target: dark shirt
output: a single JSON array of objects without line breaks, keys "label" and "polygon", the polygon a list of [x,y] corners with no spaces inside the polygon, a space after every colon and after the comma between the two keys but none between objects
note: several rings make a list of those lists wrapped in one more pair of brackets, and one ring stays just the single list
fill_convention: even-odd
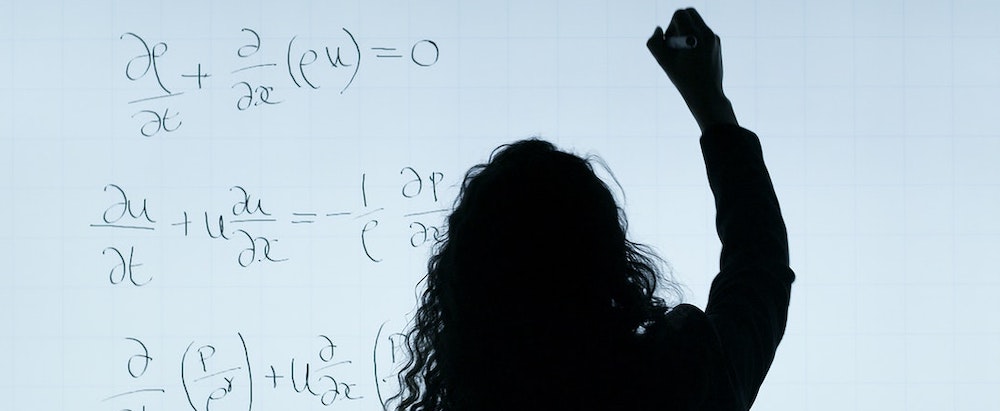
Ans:
[{"label": "dark shirt", "polygon": [[665,318],[648,329],[648,339],[668,348],[660,359],[673,376],[670,380],[677,386],[664,391],[679,391],[680,409],[717,410],[747,410],[753,404],[785,331],[791,288],[795,275],[789,266],[787,233],[770,177],[764,163],[759,138],[752,132],[735,125],[718,125],[707,128],[700,141],[710,186],[714,195],[717,212],[716,224],[722,247],[719,272],[711,285],[707,306],[704,311],[690,304],[681,304],[666,314]]}]

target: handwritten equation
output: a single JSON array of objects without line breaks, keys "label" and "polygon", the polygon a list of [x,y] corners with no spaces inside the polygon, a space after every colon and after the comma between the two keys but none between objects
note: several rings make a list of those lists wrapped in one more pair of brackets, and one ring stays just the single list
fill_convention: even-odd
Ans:
[{"label": "handwritten equation", "polygon": [[344,357],[331,337],[321,334],[316,337],[312,355],[305,357],[290,356],[282,361],[255,364],[250,360],[261,355],[251,355],[251,346],[241,332],[229,338],[191,340],[181,352],[178,367],[180,384],[179,392],[171,392],[152,377],[154,369],[162,364],[160,354],[140,338],[133,336],[124,338],[130,352],[113,361],[113,367],[128,383],[125,391],[114,393],[99,399],[116,410],[134,410],[155,411],[155,405],[163,403],[161,396],[182,395],[184,401],[193,411],[253,410],[254,399],[262,395],[284,395],[303,398],[325,407],[354,402],[368,397],[378,399],[384,410],[387,398],[396,391],[396,370],[404,363],[405,339],[404,334],[385,332],[383,323],[376,333],[371,346],[371,356],[358,366],[352,358]]},{"label": "handwritten equation", "polygon": [[[338,88],[341,95],[353,84],[363,63],[372,57],[376,61],[395,61],[421,68],[433,67],[440,59],[440,48],[434,40],[423,39],[407,44],[377,44],[363,47],[356,35],[346,28],[342,28],[343,38],[338,44],[314,44],[293,34],[281,49],[264,43],[257,30],[244,27],[239,31],[247,39],[233,47],[237,64],[225,70],[228,85],[233,92],[233,104],[237,110],[242,111],[280,104],[284,101],[282,86],[266,81],[260,81],[260,73],[272,70],[281,70],[289,82],[284,86],[308,90],[317,90],[324,86],[322,79]],[[145,137],[178,131],[184,122],[181,113],[171,101],[187,92],[202,90],[218,77],[218,73],[198,62],[173,62],[168,54],[170,48],[168,42],[154,40],[134,32],[125,32],[119,38],[135,53],[124,65],[124,76],[128,81],[147,85],[146,90],[155,90],[154,94],[131,99],[127,104],[136,108],[131,117],[138,124],[137,132]],[[177,75],[169,76],[161,68],[166,64],[191,68]],[[271,49],[281,51],[283,56],[258,54]]]},{"label": "handwritten equation", "polygon": [[[380,230],[380,222],[385,220],[386,208],[368,204],[367,173],[360,173],[360,210],[297,210],[281,214],[274,212],[266,201],[244,186],[236,185],[227,189],[234,202],[222,212],[180,210],[174,212],[175,218],[169,221],[164,220],[145,196],[137,195],[126,187],[111,183],[104,186],[102,191],[111,198],[108,205],[88,227],[97,230],[121,230],[147,232],[170,230],[182,238],[201,236],[212,240],[239,243],[233,259],[243,269],[254,265],[279,263],[290,260],[286,252],[278,249],[279,238],[257,232],[250,226],[287,223],[290,227],[317,224],[327,221],[355,222],[353,230],[366,260],[372,263],[383,262],[383,250],[387,245],[371,238]],[[422,199],[436,207],[397,215],[405,221],[408,238],[400,241],[404,247],[417,248],[432,244],[443,236],[443,228],[426,220],[447,212],[447,208],[438,207],[444,174],[437,171],[422,174],[413,167],[407,166],[400,169],[399,198],[403,201]],[[100,252],[112,260],[107,280],[114,285],[124,284],[139,287],[147,285],[154,279],[144,271],[141,256],[134,245],[111,244]]]}]

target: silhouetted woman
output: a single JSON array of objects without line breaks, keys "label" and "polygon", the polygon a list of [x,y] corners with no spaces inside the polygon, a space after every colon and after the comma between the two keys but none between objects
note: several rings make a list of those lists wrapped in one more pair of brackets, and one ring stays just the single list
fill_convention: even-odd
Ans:
[{"label": "silhouetted woman", "polygon": [[[487,162],[468,171],[453,212],[448,219],[447,238],[438,243],[428,264],[426,284],[408,341],[411,359],[400,375],[401,393],[393,400],[400,410],[746,410],[752,405],[784,332],[794,272],[789,268],[787,233],[756,134],[738,126],[729,101],[722,91],[721,42],[691,8],[676,11],[665,33],[658,27],[646,45],[684,98],[702,130],[701,146],[717,210],[717,229],[723,245],[720,271],[712,284],[706,311],[689,304],[670,306],[654,292],[665,285],[678,297],[680,288],[662,278],[658,259],[647,249],[626,239],[626,219],[606,185],[595,175],[589,161],[561,151],[543,140],[525,140],[499,148]],[[694,49],[672,49],[670,36],[696,36],[698,43]]]}]

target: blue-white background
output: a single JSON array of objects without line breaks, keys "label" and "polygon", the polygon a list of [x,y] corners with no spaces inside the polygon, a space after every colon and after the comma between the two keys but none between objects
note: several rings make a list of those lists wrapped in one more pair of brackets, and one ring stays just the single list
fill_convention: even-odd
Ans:
[{"label": "blue-white background", "polygon": [[[709,1],[375,1],[343,2],[0,2],[0,353],[0,410],[202,409],[212,394],[211,409],[246,409],[248,368],[253,382],[253,409],[380,409],[378,395],[391,391],[392,333],[404,328],[430,249],[414,227],[440,225],[446,213],[413,214],[450,208],[461,174],[500,144],[536,135],[579,154],[599,154],[621,183],[631,238],[654,246],[689,292],[685,301],[704,307],[720,250],[695,121],[643,44],[656,25],[666,26],[676,8],[694,6],[722,39],[726,89],[741,125],[758,133],[789,231],[792,269],[796,272],[787,331],[754,408],[777,410],[1000,410],[1000,271],[995,261],[1000,242],[1000,104],[1000,5],[988,0],[850,1],[807,0]],[[117,190],[121,186],[137,213],[145,199],[152,229],[103,228],[102,213],[119,214]],[[125,77],[128,62],[145,52],[138,40],[130,32],[157,48],[156,73],[172,97],[129,103],[163,94],[152,69],[134,82]],[[243,187],[276,221],[234,223],[233,205],[242,198],[235,186]],[[243,83],[270,88],[271,104],[237,110]],[[333,67],[323,52],[341,47],[344,64],[359,64],[348,31],[357,41],[361,59],[354,82],[344,89],[354,67]],[[240,230],[268,241],[272,261],[262,258],[262,240],[247,268],[237,261],[250,242]],[[171,130],[144,137],[139,130],[154,115],[169,110]],[[125,277],[115,250],[133,258],[135,286]],[[255,41],[245,27],[261,37],[258,53],[241,59],[236,50]],[[216,348],[205,369],[190,359],[206,344]],[[432,57],[424,39],[437,44],[437,63],[422,68],[412,61]],[[317,88],[303,84],[298,63],[317,50],[317,62],[301,68]],[[333,379],[352,388],[328,406]],[[208,237],[205,217],[217,235],[220,215],[229,240]],[[305,364],[311,364],[313,394],[303,390]],[[149,60],[134,60],[134,78]],[[192,383],[215,367],[224,372]],[[198,64],[208,76],[197,86]],[[276,64],[232,73],[246,65]]]}]

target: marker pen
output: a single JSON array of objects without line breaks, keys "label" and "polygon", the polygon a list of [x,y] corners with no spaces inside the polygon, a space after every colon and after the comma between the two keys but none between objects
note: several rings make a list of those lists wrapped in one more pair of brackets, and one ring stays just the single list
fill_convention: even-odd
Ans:
[{"label": "marker pen", "polygon": [[692,49],[696,47],[698,43],[698,41],[696,37],[692,35],[687,35],[683,36],[671,36],[667,38],[667,44],[669,48],[676,49]]}]

